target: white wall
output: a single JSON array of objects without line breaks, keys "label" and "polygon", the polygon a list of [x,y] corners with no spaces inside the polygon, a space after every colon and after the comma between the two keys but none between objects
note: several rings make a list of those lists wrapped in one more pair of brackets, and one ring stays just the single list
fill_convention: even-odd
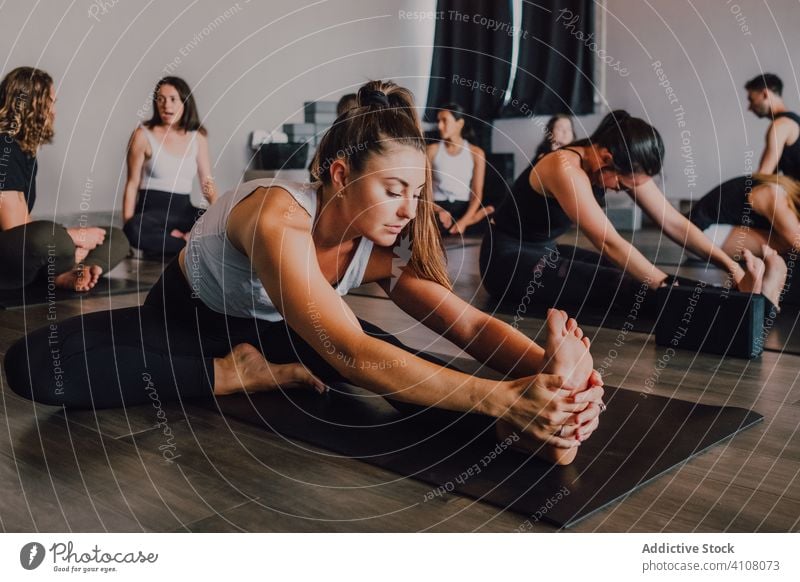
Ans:
[{"label": "white wall", "polygon": [[38,3],[8,2],[0,4],[0,60],[3,74],[20,65],[39,66],[55,77],[58,95],[55,142],[41,149],[36,215],[78,213],[83,195],[89,202],[89,211],[120,209],[125,177],[124,157],[127,139],[140,118],[142,107],[149,108],[149,94],[165,68],[187,80],[194,91],[203,120],[209,131],[214,173],[221,192],[240,180],[251,153],[246,145],[249,133],[254,128],[276,129],[286,122],[303,122],[303,100],[335,99],[373,78],[394,78],[418,93],[424,102],[432,52],[433,22],[400,21],[397,6],[407,9],[431,3],[424,0],[404,0],[401,5],[390,0],[268,0],[174,0],[157,2],[141,0],[78,0],[72,4],[58,0],[44,0]]},{"label": "white wall", "polygon": [[[784,81],[784,97],[790,109],[800,111],[799,69],[792,59],[800,54],[800,4],[795,0],[668,0],[606,0],[607,55],[619,60],[630,73],[626,78],[612,70],[607,70],[607,101],[610,107],[628,109],[632,114],[646,118],[659,129],[665,141],[667,152],[663,176],[666,195],[676,200],[700,196],[723,180],[757,168],[768,123],[748,112],[743,83],[763,71],[777,73]],[[497,121],[495,136],[496,146],[517,153],[518,168],[541,139],[542,131],[532,120]],[[589,134],[599,119],[598,115],[578,119],[580,135]],[[661,61],[664,76],[679,102],[670,104],[664,77],[659,78],[652,65]],[[682,105],[685,114],[679,121],[674,110]]]},{"label": "white wall", "polygon": [[[127,139],[148,103],[151,89],[166,67],[191,83],[211,138],[213,170],[222,191],[239,181],[250,155],[246,142],[252,128],[278,128],[285,122],[302,121],[302,101],[322,98],[335,99],[371,78],[393,78],[410,87],[424,106],[433,44],[434,21],[399,19],[399,10],[434,10],[436,0],[237,0],[175,0],[159,2],[143,0],[43,0],[37,3],[5,2],[0,9],[2,74],[19,65],[37,65],[54,75],[58,91],[56,142],[41,149],[37,215],[77,212],[83,195],[93,212],[119,208],[125,175],[124,156]],[[746,111],[743,83],[763,69],[783,76],[788,106],[800,110],[797,74],[790,56],[800,53],[800,6],[796,0],[669,0],[606,0],[607,52],[631,72],[626,78],[608,69],[606,94],[609,104],[649,118],[668,143],[664,187],[672,199],[699,196],[722,179],[745,172],[746,152],[752,151],[756,165],[767,124]],[[519,169],[542,137],[542,120],[498,120],[494,137],[495,151],[514,151]],[[681,129],[651,64],[659,61],[685,112],[685,127]],[[577,119],[579,135],[589,134],[600,118],[597,114]],[[687,131],[692,157],[691,167],[681,155],[681,131]],[[695,177],[683,174],[690,167]]]}]

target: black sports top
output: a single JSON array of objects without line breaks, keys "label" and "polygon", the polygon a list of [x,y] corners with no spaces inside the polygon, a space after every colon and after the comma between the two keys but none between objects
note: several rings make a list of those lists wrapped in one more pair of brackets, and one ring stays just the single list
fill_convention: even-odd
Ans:
[{"label": "black sports top", "polygon": [[32,210],[36,197],[36,185],[37,165],[35,156],[31,156],[23,151],[14,137],[8,134],[0,134],[0,191],[17,191],[22,192],[27,203],[28,211]]},{"label": "black sports top", "polygon": [[[495,227],[505,234],[529,242],[544,242],[553,240],[571,228],[573,223],[555,198],[543,195],[531,187],[529,175],[536,163],[532,163],[519,176],[514,183],[509,195],[494,214]],[[601,206],[605,206],[605,187],[592,186],[594,197]],[[559,149],[581,155],[577,152],[567,147]]]},{"label": "black sports top", "polygon": [[[800,136],[792,145],[785,145],[778,163],[777,170],[790,177],[800,181]],[[796,123],[800,126],[800,115],[792,112],[784,112],[774,115],[775,118],[787,117]]]},{"label": "black sports top", "polygon": [[771,224],[768,219],[755,212],[750,204],[747,196],[756,183],[751,176],[742,176],[728,180],[710,191],[693,206],[688,216],[690,220],[702,230],[715,223],[746,226],[767,231],[771,230]]}]

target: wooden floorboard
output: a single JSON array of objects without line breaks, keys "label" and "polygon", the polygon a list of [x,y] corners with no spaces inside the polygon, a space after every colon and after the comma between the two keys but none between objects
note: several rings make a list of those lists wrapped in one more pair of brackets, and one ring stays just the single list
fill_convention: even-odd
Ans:
[{"label": "wooden floorboard", "polygon": [[[426,503],[427,484],[258,429],[192,405],[164,404],[171,440],[158,422],[152,405],[123,410],[68,411],[32,404],[9,391],[3,378],[0,418],[0,525],[1,531],[285,531],[290,532],[333,531],[553,531],[557,528],[470,498],[449,494]],[[765,416],[764,422],[701,454],[576,525],[574,531],[644,532],[729,531],[800,531],[800,387],[797,382],[800,357],[769,352],[754,362],[679,351],[662,370],[656,364],[664,353],[647,334],[628,333],[622,346],[617,343],[618,330],[584,327],[592,342],[596,367],[606,359],[606,382],[641,392],[654,377],[653,393],[697,402],[751,408]],[[410,346],[452,357],[463,356],[460,350],[410,318],[385,299],[351,296],[346,299],[357,315],[396,334]],[[104,309],[139,305],[162,269],[160,264],[128,259],[113,275],[141,281],[142,292],[111,297],[93,296],[57,304],[58,319]],[[449,250],[449,264],[458,292],[476,304],[485,299],[477,269],[477,246]],[[28,331],[47,323],[47,305],[0,311],[0,355]],[[679,262],[683,253],[648,230],[635,235],[637,246],[667,262]],[[542,321],[525,317],[518,328],[531,337],[543,340]],[[173,444],[177,462],[169,463],[161,452]],[[560,242],[585,243],[572,233]]]}]

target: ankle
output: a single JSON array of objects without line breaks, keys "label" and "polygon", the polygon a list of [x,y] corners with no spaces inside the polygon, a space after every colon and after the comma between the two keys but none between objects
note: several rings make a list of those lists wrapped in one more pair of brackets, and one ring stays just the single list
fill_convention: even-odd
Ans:
[{"label": "ankle", "polygon": [[213,390],[214,394],[225,394],[234,390],[235,374],[231,354],[222,358],[214,358],[213,362],[214,368],[214,377]]}]

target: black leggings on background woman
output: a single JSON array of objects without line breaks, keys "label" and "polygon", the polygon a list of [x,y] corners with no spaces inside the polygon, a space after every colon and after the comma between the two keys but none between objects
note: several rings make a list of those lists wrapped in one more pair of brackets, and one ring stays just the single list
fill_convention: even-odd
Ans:
[{"label": "black leggings on background woman", "polygon": [[147,256],[175,256],[185,245],[185,239],[166,235],[174,230],[189,232],[197,219],[203,214],[204,210],[191,204],[190,197],[186,195],[173,195],[172,193],[154,190],[146,190],[139,193],[133,217],[124,224],[123,230],[135,248],[142,249]]},{"label": "black leggings on background woman", "polygon": [[[70,270],[75,264],[76,247],[73,240],[63,226],[49,221],[34,221],[0,232],[0,289],[17,289],[39,282],[46,282],[48,278]],[[90,251],[83,261],[88,264],[100,266],[106,273],[129,254],[130,246],[124,233],[116,228],[107,228],[104,242]]]}]

